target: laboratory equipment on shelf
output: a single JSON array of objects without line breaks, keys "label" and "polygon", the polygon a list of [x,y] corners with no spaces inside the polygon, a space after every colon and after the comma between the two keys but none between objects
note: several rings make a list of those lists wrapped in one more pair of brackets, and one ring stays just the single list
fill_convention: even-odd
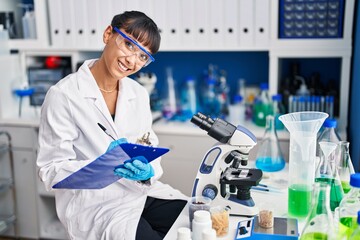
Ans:
[{"label": "laboratory equipment on shelf", "polygon": [[300,236],[300,240],[306,240],[325,239],[323,240],[331,239],[335,239],[335,228],[332,213],[330,209],[330,187],[328,184],[321,182],[315,183],[314,192],[314,197],[310,213],[307,218],[305,226]]},{"label": "laboratory equipment on shelf", "polygon": [[221,105],[218,98],[217,97],[216,89],[215,88],[216,80],[213,78],[209,77],[206,81],[205,89],[204,89],[202,97],[202,103],[203,107],[202,107],[204,114],[214,117],[220,116],[221,112]]},{"label": "laboratory equipment on shelf", "polygon": [[266,118],[266,127],[264,135],[259,144],[258,150],[256,158],[256,167],[266,172],[273,172],[281,170],[285,167],[285,162],[279,143],[277,135],[275,128],[275,120],[274,116],[268,115]]},{"label": "laboratory equipment on shelf", "polygon": [[213,199],[212,206],[229,206],[231,209],[231,215],[253,216],[258,214],[258,209],[250,195],[250,188],[259,184],[262,177],[262,171],[259,169],[245,167],[247,164],[249,152],[256,144],[256,138],[249,130],[241,126],[236,127],[228,122],[219,118],[215,119],[208,117],[201,113],[198,113],[192,117],[191,122],[207,132],[208,135],[219,141],[206,153],[204,158],[201,163],[194,183],[192,194],[194,196],[202,195]]},{"label": "laboratory equipment on shelf", "polygon": [[316,182],[322,182],[328,184],[330,187],[330,207],[333,212],[339,205],[344,195],[339,175],[337,171],[335,160],[330,158],[331,154],[334,152],[338,145],[336,143],[328,142],[319,142],[320,148],[323,153],[320,158],[320,162],[316,170],[316,174],[315,179]]},{"label": "laboratory equipment on shelf", "polygon": [[316,135],[325,119],[327,118],[328,114],[321,112],[296,112],[283,115],[278,118],[282,121],[290,133],[289,160],[289,175],[288,198],[288,214],[293,217],[305,218],[310,210],[309,207],[311,204],[311,196],[315,175],[316,140]]},{"label": "laboratory equipment on shelf", "polygon": [[[1,199],[5,200],[10,199],[13,201],[10,203],[6,203],[0,202],[2,206],[8,206],[0,208],[0,235],[7,232],[13,225],[14,232],[14,236],[17,236],[16,215],[16,194],[14,186],[15,186],[14,181],[15,176],[14,171],[14,160],[13,156],[11,140],[11,136],[8,132],[0,131],[0,155],[8,153],[9,159],[9,164],[0,161],[0,169],[7,169],[5,168],[8,164],[10,167],[10,176],[8,177],[0,176],[0,201]],[[4,135],[7,142],[5,143],[1,140]],[[11,195],[9,199],[7,195],[9,190],[12,192],[8,193]],[[10,204],[13,207],[9,207]]]},{"label": "laboratory equipment on shelf", "polygon": [[274,126],[276,130],[280,130],[284,129],[284,127],[283,123],[279,120],[279,116],[283,114],[285,114],[285,109],[282,103],[282,95],[280,94],[276,94],[272,96],[272,113],[274,117]]},{"label": "laboratory equipment on shelf", "polygon": [[272,108],[271,101],[269,95],[269,88],[268,83],[262,83],[260,86],[260,92],[258,96],[256,98],[253,107],[253,121],[256,125],[264,127],[266,124],[266,116],[272,113],[272,111],[271,106]]},{"label": "laboratory equipment on shelf", "polygon": [[353,165],[351,159],[349,151],[349,142],[345,141],[340,141],[338,145],[339,151],[339,156],[337,164],[336,164],[344,193],[347,194],[350,190],[351,189],[350,182],[350,176],[355,173]]},{"label": "laboratory equipment on shelf", "polygon": [[360,173],[356,173],[351,175],[350,180],[351,189],[347,195],[343,198],[339,206],[339,225],[338,229],[339,233],[339,239],[342,239],[344,237],[350,237],[353,232],[357,227],[357,213],[360,208]]},{"label": "laboratory equipment on shelf", "polygon": [[227,120],[231,123],[235,125],[243,125],[245,122],[245,114],[246,108],[243,97],[240,95],[235,95],[233,99],[233,104],[229,105],[229,113],[228,118]]},{"label": "laboratory equipment on shelf", "polygon": [[173,76],[172,68],[168,67],[166,70],[166,85],[165,90],[166,90],[164,98],[163,109],[162,108],[163,115],[166,119],[170,119],[176,115],[177,111],[176,91],[175,84],[175,82]]},{"label": "laboratory equipment on shelf", "polygon": [[29,87],[31,88],[18,89],[14,89],[13,92],[18,98],[19,96],[19,104],[18,117],[21,117],[22,109],[23,98],[25,97],[29,97],[33,95],[35,90],[36,89]]},{"label": "laboratory equipment on shelf", "polygon": [[181,109],[182,115],[184,115],[186,119],[190,119],[197,111],[198,106],[196,105],[198,104],[196,92],[195,79],[192,77],[187,77],[185,81],[185,83],[181,92]]}]

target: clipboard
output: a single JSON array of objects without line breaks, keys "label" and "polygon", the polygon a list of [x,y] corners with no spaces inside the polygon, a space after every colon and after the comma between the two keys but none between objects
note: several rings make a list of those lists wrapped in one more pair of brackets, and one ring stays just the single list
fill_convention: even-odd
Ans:
[{"label": "clipboard", "polygon": [[114,175],[114,168],[122,164],[126,161],[138,156],[143,156],[150,162],[167,153],[170,149],[164,148],[147,146],[138,144],[127,143],[123,143],[103,154],[93,161],[79,170],[73,173],[61,181],[55,184],[52,188],[57,189],[101,189],[121,179],[121,177]]}]

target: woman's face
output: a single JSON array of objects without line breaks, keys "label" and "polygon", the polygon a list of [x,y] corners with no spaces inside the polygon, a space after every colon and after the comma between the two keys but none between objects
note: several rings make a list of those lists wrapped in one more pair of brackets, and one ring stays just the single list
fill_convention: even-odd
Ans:
[{"label": "woman's face", "polygon": [[[127,50],[126,46],[126,42],[122,41],[121,36],[116,32],[112,32],[112,27],[108,26],[104,33],[103,38],[104,42],[106,45],[103,51],[102,56],[108,71],[111,76],[117,80],[123,78],[132,74],[140,70],[144,66],[143,62],[139,61],[139,53],[132,53]],[[142,45],[143,48],[149,52],[150,52],[148,48]],[[129,34],[128,37],[134,38]]]}]

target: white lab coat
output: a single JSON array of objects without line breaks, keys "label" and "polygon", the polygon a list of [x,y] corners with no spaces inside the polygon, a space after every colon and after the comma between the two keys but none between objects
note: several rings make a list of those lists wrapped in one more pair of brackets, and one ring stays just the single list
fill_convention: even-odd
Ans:
[{"label": "white lab coat", "polygon": [[55,191],[57,215],[67,230],[70,239],[99,240],[99,239],[128,240],[135,239],[137,225],[145,203],[147,196],[163,199],[188,199],[185,195],[169,186],[158,181],[163,172],[160,163],[160,158],[150,162],[154,169],[155,175],[151,180],[151,184],[145,184],[125,179],[121,179],[105,188],[97,190],[52,190],[52,186],[72,173],[94,160],[106,151],[112,139],[108,136],[98,127],[97,123],[101,123],[115,139],[127,138],[128,142],[134,142],[145,133],[150,132],[150,140],[154,145],[158,145],[158,140],[151,127],[152,119],[149,103],[149,97],[145,89],[131,78],[122,78],[117,101],[115,120],[113,120],[107,108],[106,104],[89,68],[97,60],[87,60],[77,72],[66,77],[57,84],[49,89],[42,108],[39,135],[39,150],[37,162],[40,177],[48,191]]}]

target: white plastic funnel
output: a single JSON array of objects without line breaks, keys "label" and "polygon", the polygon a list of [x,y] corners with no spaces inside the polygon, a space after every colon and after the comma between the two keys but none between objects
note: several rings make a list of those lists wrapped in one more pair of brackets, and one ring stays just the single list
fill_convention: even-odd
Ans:
[{"label": "white plastic funnel", "polygon": [[317,133],[328,115],[327,113],[319,112],[294,112],[296,113],[291,113],[280,116],[279,119],[283,123],[290,133],[289,162],[289,191],[288,208],[290,216],[302,218],[307,216],[311,202],[311,196],[312,188],[315,178],[315,169],[316,143]]}]

